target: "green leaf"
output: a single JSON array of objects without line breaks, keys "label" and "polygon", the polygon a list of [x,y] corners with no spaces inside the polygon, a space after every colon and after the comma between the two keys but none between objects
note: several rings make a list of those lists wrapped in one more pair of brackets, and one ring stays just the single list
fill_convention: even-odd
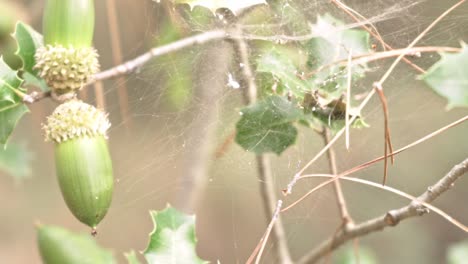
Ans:
[{"label": "green leaf", "polygon": [[[363,30],[349,29],[341,29],[346,25],[328,14],[317,17],[317,22],[311,26],[312,34],[317,36],[306,42],[304,46],[308,55],[308,66],[313,70],[318,70],[311,79],[315,85],[315,89],[326,92],[330,102],[341,97],[346,89],[347,81],[347,66],[339,65],[331,65],[335,62],[348,60],[350,52],[353,57],[370,53],[371,51],[369,37],[369,33]],[[352,66],[352,80],[355,81],[363,76],[368,69],[365,64]],[[323,69],[319,70],[321,66],[328,66]]]},{"label": "green leaf", "polygon": [[450,246],[447,253],[447,258],[448,264],[464,264],[467,262],[468,258],[468,240],[464,241]]},{"label": "green leaf", "polygon": [[446,53],[441,53],[442,58],[427,71],[424,75],[420,76],[420,79],[424,80],[436,93],[448,100],[447,110],[456,107],[468,107],[468,76],[467,72],[468,66],[468,46],[464,43],[462,43],[462,52],[454,54]]},{"label": "green leaf", "polygon": [[287,148],[295,142],[297,135],[297,129],[291,124],[304,118],[302,111],[286,99],[279,96],[271,96],[246,108],[241,111],[242,116],[236,126],[236,142],[246,150],[255,152],[257,154],[269,152],[273,152],[279,155]]},{"label": "green leaf", "polygon": [[368,248],[364,247],[360,247],[358,252],[359,256],[359,261],[356,260],[356,255],[354,249],[352,249],[348,248],[344,253],[339,255],[336,264],[375,264],[379,263],[376,256],[374,252]]},{"label": "green leaf", "polygon": [[[213,12],[220,8],[229,8],[232,12],[236,13],[241,10],[258,4],[266,4],[266,0],[235,0],[237,1],[229,0],[170,0],[176,4],[188,4],[192,9],[196,6],[201,6],[205,7],[209,9]],[[160,1],[152,0],[158,2]]]},{"label": "green leaf", "polygon": [[12,176],[16,179],[21,179],[29,177],[31,174],[31,165],[32,155],[30,151],[26,148],[24,144],[10,144],[5,148],[0,148],[0,170],[6,172]]},{"label": "green leaf", "polygon": [[29,111],[22,101],[19,95],[24,93],[24,90],[20,88],[22,81],[17,75],[17,71],[12,70],[3,60],[0,56],[0,144],[6,144],[8,139],[20,118]]},{"label": "green leaf", "polygon": [[97,245],[96,241],[88,234],[74,234],[62,228],[53,226],[40,226],[38,229],[38,242],[40,254],[44,264],[112,264],[116,263],[110,251],[103,249]]},{"label": "green leaf", "polygon": [[141,263],[138,259],[136,255],[135,251],[132,250],[131,252],[127,253],[124,254],[129,264],[141,264]]},{"label": "green leaf", "polygon": [[295,96],[301,99],[305,93],[311,91],[311,84],[307,81],[300,79],[297,75],[297,69],[293,61],[289,55],[283,50],[279,50],[276,48],[272,48],[263,53],[257,61],[257,71],[259,72],[270,73],[281,82],[282,86],[283,86]]},{"label": "green leaf", "polygon": [[169,206],[161,212],[154,211],[150,211],[154,226],[153,230],[150,234],[150,241],[144,253],[144,255],[149,264],[182,264],[203,263],[207,263],[207,262],[199,258],[196,253],[195,247],[197,242],[195,234],[195,215],[186,215]]},{"label": "green leaf", "polygon": [[16,29],[13,35],[17,42],[18,49],[16,54],[22,59],[23,63],[23,70],[27,72],[32,74],[36,74],[36,72],[33,68],[35,64],[35,59],[34,57],[37,49],[43,46],[43,39],[42,35],[37,32],[32,28],[28,25],[21,22],[16,23]]},{"label": "green leaf", "polygon": [[37,49],[43,46],[43,39],[42,35],[37,32],[30,26],[19,21],[16,25],[16,29],[13,35],[17,43],[18,49],[15,54],[22,60],[23,64],[22,70],[23,72],[23,77],[26,83],[27,84],[31,84],[40,87],[43,91],[47,91],[48,87],[43,79],[37,76],[37,72],[34,68],[35,63],[35,54]]}]

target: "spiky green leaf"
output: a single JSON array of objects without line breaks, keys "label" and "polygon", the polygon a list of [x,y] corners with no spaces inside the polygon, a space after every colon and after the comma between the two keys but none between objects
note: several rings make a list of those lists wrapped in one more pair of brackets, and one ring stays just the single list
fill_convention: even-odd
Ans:
[{"label": "spiky green leaf", "polygon": [[461,52],[453,54],[449,53],[441,53],[442,58],[428,70],[425,74],[419,77],[423,80],[439,95],[447,99],[448,103],[447,108],[450,109],[456,107],[468,107],[468,45],[463,43]]},{"label": "spiky green leaf", "polygon": [[22,116],[29,111],[22,101],[21,96],[25,91],[19,87],[22,83],[22,81],[17,75],[17,71],[12,70],[4,61],[0,56],[0,144],[5,144]]},{"label": "spiky green leaf", "polygon": [[150,234],[150,241],[144,253],[144,255],[149,264],[187,264],[208,263],[197,256],[195,248],[197,240],[195,234],[195,215],[186,215],[170,206],[168,207],[160,212],[156,211],[150,211],[154,226],[153,230]]},{"label": "spiky green leaf", "polygon": [[303,113],[300,109],[283,97],[277,96],[271,96],[248,107],[244,108],[241,112],[242,116],[236,126],[236,142],[246,150],[254,152],[258,154],[269,152],[273,152],[279,155],[286,149],[295,142],[297,135],[297,129],[293,126],[293,122],[298,121],[304,118]]}]

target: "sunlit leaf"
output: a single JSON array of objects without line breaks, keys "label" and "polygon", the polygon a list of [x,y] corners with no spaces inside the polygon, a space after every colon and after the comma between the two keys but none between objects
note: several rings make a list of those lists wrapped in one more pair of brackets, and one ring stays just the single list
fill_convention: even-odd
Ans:
[{"label": "sunlit leaf", "polygon": [[60,227],[50,226],[40,226],[38,229],[38,242],[40,254],[44,264],[56,264],[60,263],[67,264],[115,264],[116,262],[112,255],[112,253],[105,249],[101,248],[91,236],[90,234],[76,234],[72,233],[67,230]]},{"label": "sunlit leaf", "polygon": [[279,155],[287,148],[295,142],[297,135],[297,130],[292,123],[303,118],[303,114],[300,109],[283,97],[277,96],[271,96],[246,108],[241,111],[242,116],[236,126],[236,142],[246,150],[254,152],[258,154],[269,152],[273,152]]},{"label": "sunlit leaf", "polygon": [[442,58],[428,70],[426,74],[419,77],[426,82],[436,93],[448,100],[447,108],[450,109],[454,107],[468,107],[468,76],[467,72],[468,66],[468,46],[463,43],[461,52],[456,54],[446,53],[441,54]]},{"label": "sunlit leaf", "polygon": [[13,130],[22,116],[29,111],[22,101],[19,95],[20,93],[24,93],[24,90],[20,88],[22,81],[17,75],[17,72],[11,69],[3,60],[0,56],[0,144],[6,144],[7,141]]},{"label": "sunlit leaf", "polygon": [[[207,8],[213,11],[213,12],[220,8],[229,8],[232,12],[236,13],[246,8],[259,4],[266,4],[266,0],[234,0],[236,1],[230,0],[170,0],[176,4],[188,4],[192,9],[196,6],[202,6]],[[157,2],[159,0],[153,0]]]},{"label": "sunlit leaf", "polygon": [[161,212],[153,211],[150,212],[153,222],[154,228],[150,235],[150,241],[144,253],[144,255],[149,264],[187,264],[208,263],[197,256],[195,248],[197,240],[195,234],[195,215],[187,215],[169,206]]},{"label": "sunlit leaf", "polygon": [[7,147],[0,146],[0,170],[12,176],[16,179],[22,179],[31,176],[31,163],[32,155],[30,151],[26,148],[24,144],[9,144]]},{"label": "sunlit leaf", "polygon": [[468,258],[468,240],[464,241],[450,246],[447,253],[447,258],[448,264],[464,264],[467,262]]}]

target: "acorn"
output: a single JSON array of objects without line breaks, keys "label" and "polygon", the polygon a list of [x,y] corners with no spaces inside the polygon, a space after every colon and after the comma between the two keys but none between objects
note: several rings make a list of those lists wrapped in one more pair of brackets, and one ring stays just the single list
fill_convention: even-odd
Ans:
[{"label": "acorn", "polygon": [[116,263],[111,252],[100,247],[89,235],[72,233],[67,230],[60,227],[52,226],[45,226],[39,225],[37,228],[37,241],[41,258],[44,264],[111,264]]},{"label": "acorn", "polygon": [[112,164],[107,143],[107,131],[110,126],[106,113],[94,107],[79,100],[73,99],[58,106],[47,119],[47,123],[43,126],[46,141],[55,141],[55,159],[57,176],[62,195],[69,209],[78,220],[96,230],[97,224],[103,219],[107,212],[111,202],[113,190],[113,177]]},{"label": "acorn", "polygon": [[[92,42],[94,31],[94,4],[93,0],[47,0],[43,16],[44,46],[37,50],[35,56],[36,63],[35,67],[38,71],[39,76],[44,79],[52,91],[56,98],[70,98],[80,89],[86,84],[92,80],[93,75],[99,71],[98,53],[92,46]],[[70,93],[71,96],[62,96]]]}]

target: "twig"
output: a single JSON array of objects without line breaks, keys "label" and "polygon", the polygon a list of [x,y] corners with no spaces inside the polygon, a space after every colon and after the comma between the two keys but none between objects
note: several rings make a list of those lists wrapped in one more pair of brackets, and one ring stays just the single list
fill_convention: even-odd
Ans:
[{"label": "twig", "polygon": [[[297,264],[314,263],[327,254],[330,249],[334,250],[346,242],[357,237],[361,237],[370,233],[382,230],[387,227],[391,226],[395,226],[401,221],[411,217],[420,216],[428,212],[426,208],[419,203],[413,201],[407,206],[397,209],[389,211],[383,215],[354,226],[346,232],[340,232],[335,236],[328,239],[303,257],[298,262]],[[441,179],[437,183],[430,187],[421,195],[417,199],[419,202],[430,203],[439,197],[443,193],[450,189],[456,180],[468,171],[468,159],[465,159],[464,161],[454,167]]]},{"label": "twig", "polygon": [[[132,73],[152,59],[160,56],[186,48],[207,43],[212,41],[225,39],[229,37],[225,30],[213,30],[192,36],[173,42],[169,44],[153,48],[147,52],[133,59],[104,71],[101,72],[94,75],[92,80],[86,86],[90,85],[97,81],[100,81],[118,77],[119,76]],[[31,104],[51,96],[50,92],[34,92],[22,98],[25,103]]]},{"label": "twig", "polygon": [[258,256],[260,256],[261,258],[262,252],[259,251],[261,250],[263,251],[264,246],[265,246],[272,229],[275,223],[278,219],[281,208],[283,203],[282,200],[278,200],[276,207],[275,212],[267,228],[267,229],[254,250],[249,257],[246,262],[246,264],[251,264],[257,255],[257,260],[259,259]]},{"label": "twig", "polygon": [[[358,183],[366,185],[383,190],[393,193],[417,203],[419,203],[444,218],[455,226],[459,228],[464,232],[468,232],[468,227],[463,224],[446,213],[442,210],[428,203],[419,200],[415,197],[397,189],[387,186],[386,186],[370,181],[352,177],[340,177],[341,180],[344,180]],[[334,175],[319,175],[311,174],[309,175],[305,175],[305,177],[309,178],[324,177],[333,179]]]},{"label": "twig", "polygon": [[154,48],[143,54],[134,59],[128,61],[120,65],[114,67],[105,71],[99,73],[94,76],[94,80],[103,80],[112,78],[133,72],[145,64],[150,60],[157,57],[189,47],[199,45],[216,40],[224,39],[228,37],[225,30],[213,30],[192,36],[176,41],[169,44]]},{"label": "twig", "polygon": [[282,200],[278,200],[276,208],[271,221],[269,225],[268,226],[266,233],[262,239],[261,244],[260,250],[258,253],[255,264],[259,264],[267,241],[272,229],[273,229],[278,219],[282,204]]},{"label": "twig", "polygon": [[[281,219],[278,215],[275,218],[277,198],[275,192],[275,187],[273,183],[273,174],[271,168],[269,157],[264,154],[261,154],[256,157],[260,183],[261,194],[266,215],[269,220],[272,216],[276,219],[274,224],[272,237],[275,244],[278,259],[280,259],[280,263],[287,264],[292,263],[292,261],[288,247],[286,236]],[[254,78],[253,72],[250,66],[248,48],[247,43],[241,39],[234,39],[233,42],[234,49],[241,65],[241,69],[242,77],[241,82],[244,88],[244,100],[247,105],[254,103],[257,99],[257,87]],[[265,237],[263,243],[266,243],[267,237]],[[243,33],[239,27],[239,33]]]},{"label": "twig", "polygon": [[[340,181],[337,179],[334,183],[334,189],[337,201],[337,204],[339,209],[343,224],[343,228],[346,230],[351,226],[353,222],[351,217],[348,211],[345,198],[342,189]],[[336,161],[336,157],[334,149],[330,147],[327,152],[327,156],[330,170],[333,175],[337,175],[338,173]],[[324,126],[322,133],[322,137],[325,145],[329,144],[330,137],[330,133],[329,129]]]},{"label": "twig", "polygon": [[[307,197],[316,191],[325,186],[331,183],[341,177],[346,176],[369,167],[378,162],[384,160],[386,156],[382,156],[377,158],[354,167],[343,172],[335,176],[331,179],[321,183],[294,202],[282,210],[282,213],[290,209],[299,203]],[[461,124],[468,121],[468,115],[462,118],[455,121],[446,126],[443,127],[399,149],[394,152],[389,154],[389,156],[393,156],[405,151],[428,140],[433,137],[440,134],[445,131],[451,128]],[[306,177],[299,175],[294,176],[294,182],[296,183],[300,180],[306,178]],[[331,145],[331,140],[330,142],[325,149],[328,149]],[[338,138],[335,135],[334,139]],[[292,188],[289,185],[288,188]],[[341,129],[341,134],[343,131]]]},{"label": "twig", "polygon": [[[436,52],[460,52],[462,49],[453,47],[434,46],[426,46],[422,47],[414,47],[410,49],[405,48],[401,49],[397,49],[389,51],[378,52],[374,52],[367,54],[363,54],[352,58],[352,65],[364,64],[370,62],[398,56],[402,54],[410,56],[420,56],[421,53]],[[311,77],[317,73],[323,70],[330,68],[334,66],[348,66],[348,58],[343,60],[337,61],[324,65],[313,71],[304,75],[299,75],[300,78],[306,79]]]}]

